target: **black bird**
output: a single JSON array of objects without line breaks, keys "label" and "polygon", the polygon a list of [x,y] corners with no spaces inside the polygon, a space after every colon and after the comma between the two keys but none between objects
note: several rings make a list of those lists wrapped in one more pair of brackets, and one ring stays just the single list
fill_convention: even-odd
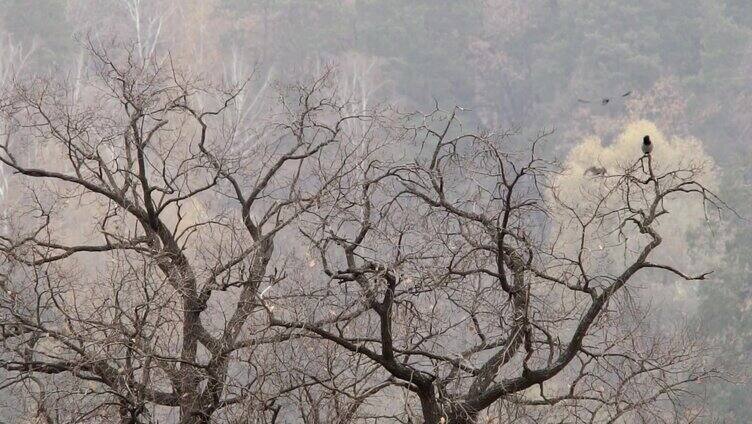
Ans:
[{"label": "black bird", "polygon": [[653,145],[651,140],[650,139],[649,135],[645,135],[643,139],[643,142],[641,147],[644,154],[648,155],[652,152],[653,148]]},{"label": "black bird", "polygon": [[[605,97],[600,100],[600,104],[604,106],[608,105],[613,99],[614,98],[609,97]],[[595,100],[589,100],[578,98],[578,102],[583,103],[592,103],[597,101]],[[631,90],[623,94],[618,97],[624,98],[632,94]]]}]

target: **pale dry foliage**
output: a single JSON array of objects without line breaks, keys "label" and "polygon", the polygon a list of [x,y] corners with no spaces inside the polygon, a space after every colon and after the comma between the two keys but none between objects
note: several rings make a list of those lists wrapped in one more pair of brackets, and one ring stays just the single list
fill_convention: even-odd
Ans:
[{"label": "pale dry foliage", "polygon": [[[607,142],[595,136],[587,137],[570,151],[564,164],[565,171],[556,178],[555,183],[562,198],[578,200],[569,204],[581,211],[592,207],[592,199],[598,199],[612,187],[613,176],[620,174],[637,161],[642,154],[638,147],[643,136],[649,134],[655,146],[652,154],[654,171],[660,173],[674,169],[695,169],[697,181],[712,191],[718,190],[719,172],[711,156],[707,154],[700,140],[690,137],[668,136],[649,120],[639,120],[624,125],[623,131]],[[671,212],[671,219],[660,222],[658,227],[663,234],[671,234],[655,252],[655,256],[664,262],[694,273],[720,266],[728,236],[715,210],[707,208],[706,204],[679,196],[673,196],[664,200],[664,207]],[[680,313],[687,316],[695,305],[695,286],[669,275],[651,274],[645,286],[648,290],[641,298],[657,301],[681,300]],[[622,266],[633,254],[623,242],[625,237],[634,239],[635,229],[628,229],[620,233],[602,234],[592,239],[592,255],[608,261],[609,266]],[[597,177],[585,171],[592,166],[603,167],[607,174]],[[563,227],[562,237],[567,240],[577,236]]]}]

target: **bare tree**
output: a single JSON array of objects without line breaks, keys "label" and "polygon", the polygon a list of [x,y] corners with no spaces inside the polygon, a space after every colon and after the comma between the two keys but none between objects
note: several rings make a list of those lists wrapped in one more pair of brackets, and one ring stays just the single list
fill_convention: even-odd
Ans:
[{"label": "bare tree", "polygon": [[[702,344],[680,334],[673,341],[651,333],[644,313],[631,298],[630,283],[659,270],[687,280],[704,280],[708,274],[688,275],[671,265],[650,261],[663,239],[658,228],[669,212],[663,204],[680,197],[719,211],[723,204],[697,180],[702,168],[661,169],[647,155],[606,177],[598,189],[575,198],[559,198],[555,176],[562,171],[554,161],[546,160],[538,153],[548,134],[542,134],[526,146],[515,148],[511,134],[464,131],[455,111],[438,110],[411,118],[403,126],[406,150],[416,152],[410,160],[377,161],[348,176],[334,202],[306,211],[302,231],[318,258],[316,265],[327,276],[316,287],[308,274],[301,283],[311,294],[325,292],[327,296],[315,296],[310,303],[320,310],[326,310],[338,320],[291,320],[289,311],[270,311],[272,326],[302,330],[347,352],[342,360],[353,363],[364,358],[382,369],[360,385],[390,383],[391,399],[383,403],[374,402],[370,411],[388,411],[404,422],[448,423],[503,422],[527,418],[532,422],[611,422],[630,417],[651,421],[692,419],[695,413],[682,406],[685,385],[713,376],[715,371],[702,366],[706,352]],[[604,249],[623,250],[623,264],[605,263]],[[404,392],[410,393],[403,402],[395,401]]]},{"label": "bare tree", "polygon": [[[342,129],[346,120],[372,118],[342,113],[348,109],[333,96],[327,76],[280,90],[276,112],[265,121],[240,127],[234,117],[226,118],[243,86],[222,90],[189,78],[164,58],[141,58],[142,47],[109,51],[91,44],[93,74],[77,86],[75,98],[67,84],[41,79],[16,83],[4,111],[13,124],[2,145],[0,161],[16,175],[11,182],[17,195],[11,214],[12,230],[0,236],[3,273],[0,307],[3,344],[1,366],[8,371],[4,386],[26,387],[27,382],[39,382],[38,411],[49,422],[69,422],[116,416],[124,423],[148,422],[163,414],[184,423],[205,423],[224,409],[241,406],[259,422],[274,422],[279,412],[274,398],[294,389],[274,386],[276,369],[261,347],[293,337],[290,332],[269,331],[264,304],[264,290],[284,279],[283,269],[269,264],[283,260],[285,248],[277,248],[277,240],[300,214],[325,198],[330,186],[359,162],[342,160],[334,167],[324,159],[347,154],[353,142]],[[254,141],[237,148],[232,142],[241,137]],[[46,151],[44,156],[27,154],[36,146]]]},{"label": "bare tree", "polygon": [[[390,421],[440,423],[502,422],[508,420],[606,422],[638,417],[644,421],[691,419],[696,412],[682,405],[685,385],[714,375],[702,365],[705,347],[679,331],[673,340],[651,333],[647,313],[631,298],[639,276],[664,271],[689,280],[706,278],[651,259],[661,244],[660,222],[669,216],[665,205],[680,197],[719,211],[723,204],[699,182],[700,166],[665,169],[647,155],[605,175],[594,189],[570,199],[555,184],[562,167],[539,153],[547,133],[520,147],[510,134],[464,130],[455,110],[408,115],[341,97],[329,73],[303,84],[279,87],[275,105],[261,115],[240,98],[244,86],[219,88],[179,71],[166,56],[143,55],[143,45],[110,51],[89,44],[92,74],[71,84],[41,79],[17,82],[1,103],[9,125],[0,150],[0,162],[14,174],[8,231],[0,235],[0,317],[3,387],[18,388],[35,400],[31,414],[48,423],[118,419],[122,422],[273,422],[292,417],[307,423]],[[607,250],[621,250],[623,261],[609,262]]]},{"label": "bare tree", "polygon": [[[0,61],[0,86],[4,87],[11,82],[14,76],[19,72],[25,69],[33,52],[33,47],[26,51],[7,34],[3,34],[0,43],[0,54],[2,58]],[[8,179],[6,174],[4,168],[0,167],[0,206],[5,209],[4,202],[8,189]],[[5,214],[0,213],[0,230],[5,224]]]},{"label": "bare tree", "polygon": [[144,13],[142,4],[142,0],[121,0],[127,10],[130,17],[135,35],[137,51],[142,61],[145,57],[153,56],[158,43],[162,29],[163,19],[163,13]]}]

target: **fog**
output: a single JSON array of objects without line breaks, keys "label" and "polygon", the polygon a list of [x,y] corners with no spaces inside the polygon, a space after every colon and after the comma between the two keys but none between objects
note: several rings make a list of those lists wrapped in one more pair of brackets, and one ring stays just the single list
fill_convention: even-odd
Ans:
[{"label": "fog", "polygon": [[[0,152],[0,369],[0,421],[30,423],[253,423],[752,422],[752,216],[752,4],[742,0],[589,1],[585,0],[6,0],[0,1],[0,107],[3,143]],[[645,135],[652,139],[652,151],[640,150]]]}]

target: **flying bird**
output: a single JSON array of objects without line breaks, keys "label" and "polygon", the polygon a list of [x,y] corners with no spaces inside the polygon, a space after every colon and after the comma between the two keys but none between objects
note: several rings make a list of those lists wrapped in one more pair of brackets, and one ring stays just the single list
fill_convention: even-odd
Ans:
[{"label": "flying bird", "polygon": [[[608,105],[611,101],[617,99],[613,97],[605,97],[600,100],[600,104],[604,106]],[[578,98],[578,102],[583,103],[593,103],[598,102],[598,100],[590,100]],[[632,94],[632,91],[630,90],[619,96],[621,98],[622,98],[626,97]]]},{"label": "flying bird", "polygon": [[605,175],[606,173],[606,169],[605,167],[591,166],[584,171],[583,175],[587,175],[590,171],[594,176],[598,176]]},{"label": "flying bird", "polygon": [[652,151],[653,149],[653,145],[651,140],[650,139],[649,135],[645,135],[643,139],[643,142],[641,147],[642,151],[645,155],[649,155]]}]

